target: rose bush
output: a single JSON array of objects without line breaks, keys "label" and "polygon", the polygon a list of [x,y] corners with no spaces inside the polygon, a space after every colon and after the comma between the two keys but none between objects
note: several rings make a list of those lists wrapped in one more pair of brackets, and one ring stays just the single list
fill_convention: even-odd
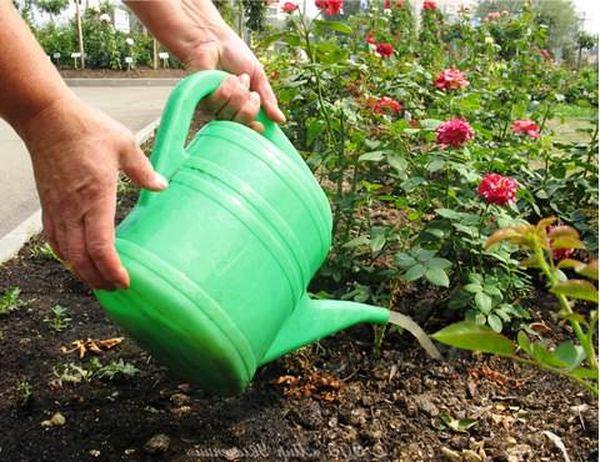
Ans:
[{"label": "rose bush", "polygon": [[[535,278],[519,264],[518,253],[509,246],[484,247],[485,240],[499,228],[533,222],[552,214],[578,229],[589,250],[588,259],[597,251],[597,124],[590,127],[582,143],[556,140],[551,124],[559,107],[583,80],[545,58],[540,52],[547,47],[546,27],[526,8],[518,15],[500,14],[476,26],[467,11],[462,11],[457,21],[448,23],[433,1],[422,9],[418,34],[410,1],[372,4],[369,9],[335,22],[323,14],[313,20],[293,14],[283,31],[262,38],[266,50],[274,40],[279,43],[277,54],[265,55],[268,70],[289,119],[286,131],[328,191],[334,210],[334,249],[320,276],[319,290],[325,287],[339,296],[375,303],[389,303],[398,291],[423,290],[426,285],[437,287],[426,311],[450,318],[460,315],[480,326],[488,326],[498,332],[526,321]],[[587,83],[580,104],[595,107],[598,93]],[[596,74],[586,69],[588,81],[596,79]]]}]

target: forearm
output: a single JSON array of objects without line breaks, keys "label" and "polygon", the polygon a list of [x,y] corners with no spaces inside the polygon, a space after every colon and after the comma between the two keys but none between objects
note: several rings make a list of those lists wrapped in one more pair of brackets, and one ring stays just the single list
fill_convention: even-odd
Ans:
[{"label": "forearm", "polygon": [[35,39],[33,35],[14,7],[10,0],[0,0],[0,44],[4,45],[0,54],[0,117],[4,118],[20,134],[25,129],[26,121],[31,120],[39,113],[56,101],[72,95],[57,71]]},{"label": "forearm", "polygon": [[128,0],[126,4],[136,15],[159,41],[174,53],[185,65],[195,49],[208,42],[218,42],[225,35],[231,33],[231,29],[225,22],[211,0],[164,0],[160,1]]}]

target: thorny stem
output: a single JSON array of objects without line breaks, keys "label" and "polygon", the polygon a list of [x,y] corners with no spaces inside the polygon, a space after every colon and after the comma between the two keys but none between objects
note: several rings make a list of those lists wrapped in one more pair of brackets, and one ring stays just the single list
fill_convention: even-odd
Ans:
[{"label": "thorny stem", "polygon": [[343,196],[343,187],[345,155],[345,136],[344,115],[342,110],[340,113],[340,123],[341,135],[340,146],[338,150],[338,168],[336,182],[337,180],[336,189],[336,206],[333,219],[333,235],[335,235],[339,221],[341,210],[340,204]]},{"label": "thorny stem", "polygon": [[561,370],[550,367],[542,363],[532,360],[520,357],[516,355],[509,355],[508,358],[517,362],[518,362],[536,367],[540,367],[556,375],[566,377],[571,379],[575,381],[585,388],[593,394],[597,396],[598,395],[598,391],[597,387],[583,379],[569,374],[569,373]]},{"label": "thorny stem", "polygon": [[[480,216],[478,227],[478,243],[481,239],[481,233],[485,215],[486,217],[490,205],[488,202],[483,210],[481,211]],[[482,254],[480,249],[478,249],[478,260],[480,273],[483,273],[483,263]]]},{"label": "thorny stem", "polygon": [[[586,162],[589,166],[592,162],[592,158],[594,154],[598,152],[598,148],[597,144],[599,127],[600,121],[596,117],[594,132],[591,138],[587,154]],[[586,170],[584,177],[586,177],[591,170]]]},{"label": "thorny stem", "polygon": [[329,113],[325,106],[320,75],[316,68],[316,63],[310,39],[310,24],[308,27],[301,19],[302,28],[300,32],[304,39],[306,47],[306,51],[311,64],[310,69],[315,79],[318,100],[320,111],[325,119],[327,128],[329,145],[332,146],[333,131]]},{"label": "thorny stem", "polygon": [[[598,368],[597,358],[593,347],[587,338],[579,322],[571,318],[569,321],[580,343],[584,349],[589,365],[594,369]],[[558,280],[556,272],[547,262],[541,247],[536,246],[534,250],[534,256],[537,263],[546,277],[551,287],[555,285]],[[569,302],[565,296],[561,294],[554,294],[558,300],[561,307],[567,314],[572,314],[573,312]]]}]

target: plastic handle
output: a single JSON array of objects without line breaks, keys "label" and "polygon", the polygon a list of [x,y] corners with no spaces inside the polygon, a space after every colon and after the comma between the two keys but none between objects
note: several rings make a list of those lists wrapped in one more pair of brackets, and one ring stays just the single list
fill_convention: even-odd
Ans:
[{"label": "plastic handle", "polygon": [[[155,169],[169,180],[180,167],[188,157],[185,147],[186,140],[197,105],[202,99],[215,91],[220,85],[224,79],[232,74],[217,70],[197,72],[181,80],[171,92],[162,115],[152,154],[150,159]],[[257,118],[265,127],[264,136],[285,152],[295,152],[295,149],[276,123],[267,118],[262,108]],[[142,206],[152,197],[153,193],[144,190],[141,199]]]}]

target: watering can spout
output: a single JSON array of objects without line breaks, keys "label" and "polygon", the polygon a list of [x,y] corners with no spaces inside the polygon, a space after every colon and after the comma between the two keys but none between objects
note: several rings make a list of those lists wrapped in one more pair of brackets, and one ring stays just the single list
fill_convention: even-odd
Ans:
[{"label": "watering can spout", "polygon": [[274,341],[260,362],[260,366],[300,347],[356,324],[366,322],[380,324],[387,324],[390,314],[387,309],[350,301],[328,300],[315,300],[305,294],[296,307],[294,311],[282,327]]}]

